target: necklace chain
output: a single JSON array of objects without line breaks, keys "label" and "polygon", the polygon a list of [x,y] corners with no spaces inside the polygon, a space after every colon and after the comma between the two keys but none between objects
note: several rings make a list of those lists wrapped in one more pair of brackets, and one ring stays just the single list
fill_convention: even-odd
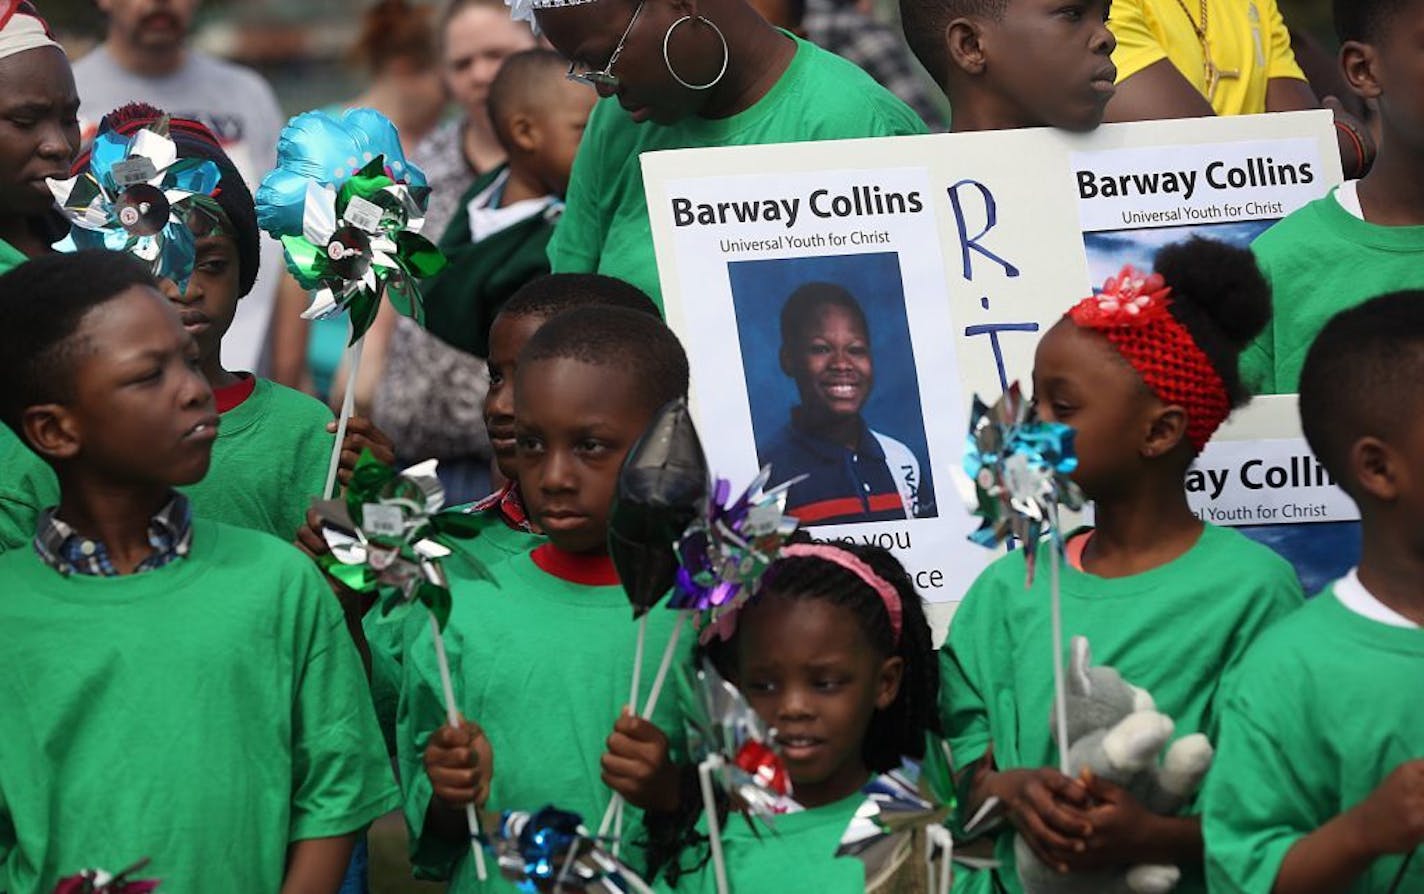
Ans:
[{"label": "necklace chain", "polygon": [[1192,14],[1185,0],[1177,0],[1178,5],[1186,16],[1201,46],[1203,57],[1203,74],[1205,83],[1206,97],[1209,102],[1213,101],[1221,80],[1226,79],[1238,79],[1242,76],[1240,69],[1221,69],[1215,63],[1212,57],[1210,41],[1207,34],[1209,13],[1208,0],[1200,0],[1200,25]]}]

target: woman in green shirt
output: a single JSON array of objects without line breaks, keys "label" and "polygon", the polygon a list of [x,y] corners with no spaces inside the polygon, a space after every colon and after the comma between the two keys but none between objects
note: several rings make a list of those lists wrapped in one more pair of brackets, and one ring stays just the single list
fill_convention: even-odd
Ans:
[{"label": "woman in green shirt", "polygon": [[704,0],[689,17],[671,0],[518,0],[514,16],[532,16],[554,47],[573,62],[568,76],[594,87],[603,98],[590,118],[574,168],[565,211],[549,247],[553,272],[596,272],[626,280],[661,301],[639,158],[644,151],[925,133],[925,126],[912,110],[851,63],[770,25],[744,0]]},{"label": "woman in green shirt", "polygon": [[0,274],[31,257],[48,252],[53,241],[63,236],[68,228],[52,214],[53,200],[45,178],[68,178],[69,167],[79,147],[78,96],[70,66],[62,48],[51,37],[31,3],[0,3]]}]

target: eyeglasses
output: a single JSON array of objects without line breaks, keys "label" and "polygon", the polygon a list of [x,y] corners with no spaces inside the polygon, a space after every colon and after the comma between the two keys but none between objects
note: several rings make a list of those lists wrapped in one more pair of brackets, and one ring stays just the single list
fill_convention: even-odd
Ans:
[{"label": "eyeglasses", "polygon": [[641,13],[645,0],[640,0],[627,27],[618,41],[607,63],[600,71],[577,71],[577,62],[571,62],[566,76],[569,80],[614,92],[620,87],[620,79],[610,71],[619,59],[629,36]]}]

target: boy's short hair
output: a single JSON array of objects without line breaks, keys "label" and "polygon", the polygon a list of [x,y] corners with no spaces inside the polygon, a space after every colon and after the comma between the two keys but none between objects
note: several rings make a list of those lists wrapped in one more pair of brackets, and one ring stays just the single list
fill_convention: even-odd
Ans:
[{"label": "boy's short hair", "polygon": [[538,360],[571,359],[592,365],[616,368],[630,373],[637,381],[641,399],[648,409],[655,410],[672,400],[687,395],[689,384],[689,365],[684,349],[672,331],[659,320],[645,313],[620,307],[588,306],[562,313],[540,327],[526,344],[519,358],[520,371]]},{"label": "boy's short hair", "polygon": [[508,128],[510,119],[517,113],[534,107],[544,101],[551,85],[559,83],[567,72],[567,61],[557,53],[546,49],[531,49],[512,54],[504,59],[490,87],[487,102],[487,112],[498,141],[507,152],[512,151],[512,140]]},{"label": "boy's short hair", "polygon": [[660,320],[661,316],[655,303],[640,289],[622,280],[599,274],[545,274],[520,287],[500,309],[499,315],[548,319],[577,308],[590,306],[617,307],[639,312]]},{"label": "boy's short hair", "polygon": [[1333,15],[1337,37],[1340,42],[1353,41],[1364,43],[1376,43],[1384,33],[1391,20],[1417,0],[1333,0]]},{"label": "boy's short hair", "polygon": [[1419,396],[1424,395],[1424,291],[1414,290],[1386,294],[1337,315],[1322,328],[1309,350],[1301,372],[1299,390],[1299,409],[1303,430],[1310,447],[1332,478],[1353,496],[1357,496],[1355,482],[1347,476],[1350,449],[1361,437],[1374,436],[1391,441],[1403,437],[1418,419]]},{"label": "boy's short hair", "polygon": [[977,17],[1000,21],[1010,0],[899,0],[901,24],[909,47],[937,84],[943,86],[948,79],[949,59],[945,32],[950,22],[959,17]]},{"label": "boy's short hair", "polygon": [[157,290],[157,283],[145,265],[128,254],[95,248],[70,254],[50,254],[29,261],[0,276],[0,383],[0,419],[22,438],[20,426],[24,409],[39,404],[72,400],[76,361],[84,355],[87,347],[77,333],[86,314],[130,288],[141,286]]},{"label": "boy's short hair", "polygon": [[862,306],[852,293],[840,285],[826,282],[810,282],[800,286],[793,291],[782,308],[780,315],[780,328],[781,344],[784,348],[791,346],[795,337],[805,330],[814,319],[817,311],[826,306],[833,306],[843,308],[857,319],[868,339],[870,335],[870,328]]}]

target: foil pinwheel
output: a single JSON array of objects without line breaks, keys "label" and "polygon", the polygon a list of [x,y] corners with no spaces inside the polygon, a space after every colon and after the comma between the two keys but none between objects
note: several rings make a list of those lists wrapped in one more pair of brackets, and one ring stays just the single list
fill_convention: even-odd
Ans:
[{"label": "foil pinwheel", "polygon": [[943,885],[930,884],[930,890],[948,890],[949,863],[952,858],[952,839],[945,825],[951,806],[939,803],[917,762],[905,758],[899,768],[875,776],[862,789],[865,799],[843,833],[835,857],[853,856],[865,864],[866,890],[873,890],[895,876],[907,862],[912,852],[915,836],[923,832],[927,835],[926,856],[928,861],[940,860],[943,870]]},{"label": "foil pinwheel", "polygon": [[667,604],[670,609],[697,611],[709,622],[703,636],[729,633],[727,619],[749,599],[782,546],[798,527],[796,519],[784,513],[788,489],[800,479],[794,479],[768,491],[764,489],[771,476],[771,467],[764,467],[743,493],[729,502],[731,486],[727,479],[718,478],[704,517],[694,520],[676,546],[680,562],[675,589]]},{"label": "foil pinwheel", "polygon": [[536,811],[505,811],[490,837],[489,846],[497,859],[501,874],[526,892],[603,892],[611,894],[648,891],[647,884],[603,846],[602,842],[585,828],[580,815],[548,805]]},{"label": "foil pinwheel", "polygon": [[1069,477],[1077,467],[1073,428],[1062,423],[1039,421],[1032,403],[1025,399],[1017,382],[991,407],[975,396],[963,468],[973,485],[975,512],[983,521],[970,538],[982,546],[995,546],[1012,536],[1020,542],[1027,563],[1028,584],[1032,583],[1037,546],[1046,532],[1052,535],[1055,548],[1061,549],[1061,534],[1057,522],[1059,506],[1075,510],[1083,505],[1082,493]]},{"label": "foil pinwheel", "polygon": [[99,248],[130,253],[149,265],[155,277],[170,279],[183,291],[193,272],[196,255],[195,225],[200,233],[216,225],[222,214],[212,196],[222,176],[216,164],[209,159],[179,158],[177,145],[170,136],[167,116],[125,137],[105,123],[93,142],[88,168],[67,180],[49,180],[50,192],[71,226],[68,242],[77,250]]},{"label": "foil pinwheel", "polygon": [[684,694],[683,703],[688,706],[688,743],[691,754],[698,763],[707,765],[722,789],[732,800],[735,808],[770,825],[776,816],[804,809],[792,798],[792,782],[776,742],[776,731],[763,720],[737,688],[721,676],[709,662],[704,661],[700,668],[684,675],[684,686],[692,691]]},{"label": "foil pinwheel", "polygon": [[145,857],[118,873],[110,873],[101,869],[86,869],[75,875],[60,879],[52,894],[147,894],[160,886],[157,880],[143,880],[132,878],[134,874],[142,870],[150,861]]},{"label": "foil pinwheel", "polygon": [[396,128],[387,118],[372,109],[351,109],[336,117],[318,110],[295,116],[282,131],[278,146],[278,166],[265,177],[256,196],[258,225],[283,243],[287,267],[303,288],[314,291],[313,302],[302,317],[313,320],[349,312],[353,344],[373,323],[383,293],[403,313],[424,322],[418,281],[439,272],[447,262],[438,248],[421,234],[430,190],[423,171],[405,159]]},{"label": "foil pinwheel", "polygon": [[478,536],[480,520],[457,509],[443,509],[444,491],[436,474],[436,460],[429,460],[399,472],[376,459],[368,450],[358,460],[342,500],[318,501],[314,506],[321,520],[321,532],[331,552],[320,561],[327,574],[354,591],[378,594],[382,613],[388,613],[399,604],[417,601],[427,606],[442,630],[450,613],[451,595],[441,560],[451,554],[450,539]]}]

